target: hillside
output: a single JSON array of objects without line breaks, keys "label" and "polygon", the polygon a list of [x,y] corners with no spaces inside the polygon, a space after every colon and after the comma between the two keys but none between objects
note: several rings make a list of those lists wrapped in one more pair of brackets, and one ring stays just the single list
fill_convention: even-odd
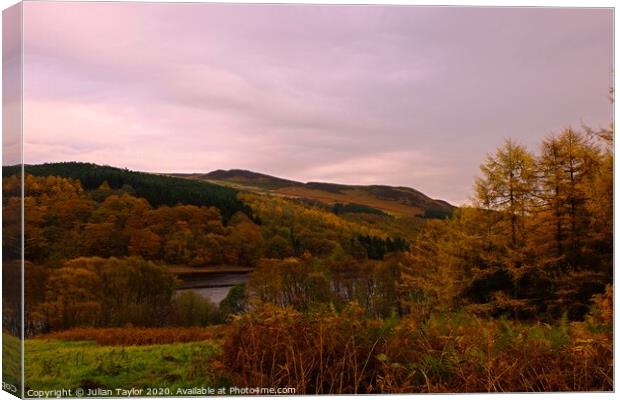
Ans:
[{"label": "hillside", "polygon": [[[79,180],[83,188],[87,190],[95,190],[106,181],[113,190],[128,187],[138,196],[147,199],[152,206],[186,204],[201,206],[212,206],[219,209],[224,219],[228,220],[234,213],[240,211],[252,218],[252,210],[237,198],[237,191],[229,187],[219,185],[204,181],[195,182],[164,175],[133,171],[109,166],[78,162],[61,162],[35,165],[25,165],[25,173],[37,176],[57,176]],[[11,176],[20,172],[19,166],[4,166],[3,171],[3,177]]]},{"label": "hillside", "polygon": [[218,170],[204,174],[173,174],[173,176],[225,185],[242,190],[317,201],[330,205],[337,204],[354,204],[373,208],[395,215],[431,217],[444,217],[450,215],[455,207],[445,201],[430,198],[420,191],[406,187],[396,187],[384,185],[352,185],[317,182],[311,182],[305,183],[281,178],[246,170],[233,169],[231,170]]},{"label": "hillside", "polygon": [[194,174],[172,174],[175,176],[198,180],[213,181],[219,181],[227,183],[229,185],[234,184],[246,187],[253,187],[257,189],[272,190],[299,185],[302,183],[296,181],[279,178],[268,175],[245,170],[233,169],[231,170],[216,170],[209,173],[203,174],[198,173]]}]

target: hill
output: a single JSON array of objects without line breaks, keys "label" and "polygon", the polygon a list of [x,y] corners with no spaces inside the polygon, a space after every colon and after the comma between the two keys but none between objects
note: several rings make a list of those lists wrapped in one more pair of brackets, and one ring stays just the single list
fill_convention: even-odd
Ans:
[{"label": "hill", "polygon": [[173,174],[173,176],[230,186],[236,189],[302,199],[318,201],[327,205],[344,204],[351,204],[368,207],[391,214],[409,216],[416,216],[432,218],[442,218],[450,215],[455,207],[445,201],[430,198],[420,191],[408,187],[380,185],[351,185],[320,182],[311,182],[305,183],[245,170],[234,169],[230,170],[218,170],[203,174]]},{"label": "hill", "polygon": [[[152,206],[185,204],[201,206],[212,206],[218,208],[226,222],[234,213],[240,211],[252,218],[252,209],[237,198],[237,190],[227,186],[219,185],[201,180],[195,181],[156,174],[132,171],[125,169],[88,163],[74,162],[62,162],[60,163],[48,163],[36,165],[25,165],[25,173],[37,176],[59,176],[79,180],[83,188],[87,190],[95,190],[106,181],[112,189],[118,189],[130,186],[137,196],[147,199]],[[14,175],[19,172],[19,166],[3,167],[3,177]]]},{"label": "hill", "polygon": [[175,176],[198,180],[215,181],[221,181],[229,184],[236,184],[247,187],[255,187],[256,189],[273,190],[298,185],[301,183],[295,181],[279,178],[268,175],[250,171],[237,169],[230,170],[217,170],[204,174],[172,174]]}]

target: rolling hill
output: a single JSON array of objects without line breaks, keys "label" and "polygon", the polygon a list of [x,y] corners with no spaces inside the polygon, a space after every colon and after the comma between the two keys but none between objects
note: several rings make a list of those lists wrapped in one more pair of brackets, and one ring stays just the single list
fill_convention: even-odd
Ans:
[{"label": "rolling hill", "polygon": [[[87,190],[97,189],[103,182],[107,182],[112,189],[119,189],[125,186],[131,187],[137,196],[147,199],[151,205],[156,207],[162,205],[173,206],[179,204],[188,204],[200,206],[212,206],[219,209],[225,221],[229,219],[235,212],[242,211],[252,219],[252,209],[237,198],[237,190],[230,187],[215,184],[205,181],[193,181],[165,175],[134,171],[110,166],[79,162],[60,162],[24,166],[25,173],[37,176],[57,176],[79,180],[83,188]],[[6,166],[2,168],[3,178],[21,172],[21,166]]]},{"label": "rolling hill", "polygon": [[380,185],[350,185],[319,182],[309,182],[305,183],[245,170],[234,169],[230,170],[218,170],[203,174],[173,174],[173,176],[194,180],[205,181],[231,187],[240,190],[318,201],[327,205],[340,204],[354,204],[374,208],[393,215],[415,216],[435,218],[441,218],[450,215],[455,207],[445,201],[430,198],[420,191],[408,187]]}]

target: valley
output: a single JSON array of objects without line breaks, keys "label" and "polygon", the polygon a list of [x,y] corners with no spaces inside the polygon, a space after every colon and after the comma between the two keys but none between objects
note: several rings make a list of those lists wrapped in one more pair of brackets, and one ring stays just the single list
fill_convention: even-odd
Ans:
[{"label": "valley", "polygon": [[[536,157],[509,140],[484,162],[475,184],[475,206],[455,207],[410,188],[379,185],[366,186],[293,181],[248,171],[233,170],[199,174],[161,175],[93,164],[69,162],[24,166],[25,241],[24,288],[28,304],[25,322],[28,389],[88,388],[98,393],[119,389],[145,389],[154,382],[174,391],[216,385],[288,387],[299,393],[369,393],[608,390],[612,387],[613,303],[612,154],[605,135],[595,143],[583,133],[567,130],[557,139],[544,139],[542,149],[581,146],[578,154],[560,160],[547,151]],[[3,276],[19,275],[21,180],[19,167],[3,169],[4,249]],[[7,284],[4,308],[6,342],[15,345],[20,331],[16,288]],[[580,165],[579,185],[571,185],[571,175],[550,174],[550,165],[560,171],[567,165]],[[15,357],[17,347],[5,346],[6,356]],[[517,164],[507,162],[516,154],[521,158]],[[574,208],[557,206],[574,200]]]}]

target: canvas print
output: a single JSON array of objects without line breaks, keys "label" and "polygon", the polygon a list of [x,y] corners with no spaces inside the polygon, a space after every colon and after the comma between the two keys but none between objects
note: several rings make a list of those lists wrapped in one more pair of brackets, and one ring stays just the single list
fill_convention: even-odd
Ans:
[{"label": "canvas print", "polygon": [[30,1],[15,5],[3,12],[2,347],[4,390],[18,397],[82,397],[527,392],[613,392],[613,109],[614,105],[613,14],[612,8],[495,7]]}]

